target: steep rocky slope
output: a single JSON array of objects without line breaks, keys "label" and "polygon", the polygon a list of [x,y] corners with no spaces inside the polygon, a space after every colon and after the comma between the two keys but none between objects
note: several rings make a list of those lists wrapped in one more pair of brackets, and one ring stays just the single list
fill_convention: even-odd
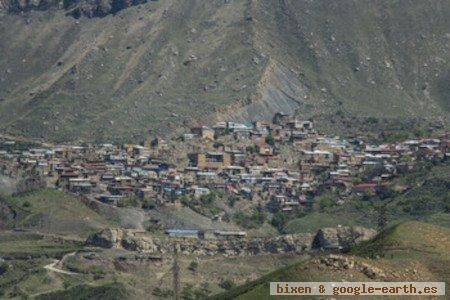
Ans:
[{"label": "steep rocky slope", "polygon": [[204,1],[200,0],[129,1],[18,1],[3,0],[0,9],[0,130],[12,133],[58,140],[141,140],[160,131],[169,132],[198,120],[209,122],[226,118],[245,120],[270,117],[275,111],[297,112],[307,117],[320,113],[341,111],[353,115],[400,117],[416,116],[436,120],[448,125],[449,98],[450,2],[442,0],[432,1],[316,1],[226,0]]}]

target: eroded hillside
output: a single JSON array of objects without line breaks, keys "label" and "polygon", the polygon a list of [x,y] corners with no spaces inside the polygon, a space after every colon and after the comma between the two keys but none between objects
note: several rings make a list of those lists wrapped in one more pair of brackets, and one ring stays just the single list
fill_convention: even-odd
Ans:
[{"label": "eroded hillside", "polygon": [[132,2],[107,13],[72,15],[73,9],[79,6],[77,1],[68,6],[10,11],[4,8],[0,12],[0,129],[11,133],[57,140],[141,140],[160,131],[168,132],[197,121],[210,122],[223,119],[252,120],[271,116],[276,111],[297,111],[306,117],[320,113],[342,111],[351,115],[428,118],[448,125],[449,97],[450,3],[446,1],[318,1],[261,1],[239,0],[202,1],[159,0],[142,4]]}]

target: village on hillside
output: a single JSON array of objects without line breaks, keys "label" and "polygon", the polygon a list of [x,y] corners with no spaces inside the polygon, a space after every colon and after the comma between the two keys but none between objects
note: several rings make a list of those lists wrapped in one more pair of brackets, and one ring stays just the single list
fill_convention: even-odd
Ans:
[{"label": "village on hillside", "polygon": [[[179,205],[189,206],[190,202],[205,199],[213,193],[227,196],[258,205],[271,213],[281,212],[286,214],[297,213],[312,204],[319,191],[330,189],[339,189],[345,194],[362,194],[369,195],[389,188],[394,177],[412,170],[420,161],[445,160],[450,156],[448,135],[444,134],[412,140],[397,141],[379,145],[375,145],[360,137],[348,139],[324,135],[316,131],[312,121],[304,121],[283,113],[276,113],[272,121],[257,121],[248,123],[220,122],[211,127],[198,125],[179,137],[169,140],[158,137],[142,145],[127,144],[120,146],[111,144],[61,145],[42,144],[38,147],[24,149],[18,146],[19,142],[3,138],[0,142],[0,173],[12,177],[28,176],[32,183],[62,190],[117,206],[127,206],[131,201],[144,209],[151,209],[158,206]],[[167,230],[168,234],[190,235],[192,231],[172,228]],[[210,218],[220,222],[224,216],[224,212],[219,211]],[[244,231],[232,232],[221,231],[217,234],[246,235]]]}]

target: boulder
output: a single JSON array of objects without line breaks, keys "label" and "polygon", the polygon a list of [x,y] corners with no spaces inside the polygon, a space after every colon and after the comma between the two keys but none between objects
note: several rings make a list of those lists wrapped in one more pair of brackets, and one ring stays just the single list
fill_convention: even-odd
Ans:
[{"label": "boulder", "polygon": [[117,248],[122,242],[123,237],[124,233],[121,229],[108,228],[101,231],[97,233],[91,234],[86,241],[86,244],[89,245],[105,248]]}]

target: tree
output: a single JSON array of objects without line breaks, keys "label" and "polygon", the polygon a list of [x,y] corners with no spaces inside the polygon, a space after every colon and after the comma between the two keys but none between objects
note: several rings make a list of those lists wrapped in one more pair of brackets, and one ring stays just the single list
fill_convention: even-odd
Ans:
[{"label": "tree", "polygon": [[278,212],[274,214],[271,221],[272,226],[276,227],[280,233],[284,233],[284,229],[287,219],[285,214],[281,212]]},{"label": "tree", "polygon": [[209,205],[213,203],[216,200],[217,196],[217,192],[213,190],[211,190],[209,194],[201,196],[200,199],[201,203],[205,205]]},{"label": "tree", "polygon": [[9,265],[5,262],[1,260],[0,261],[0,275],[2,275],[8,271],[9,269]]},{"label": "tree", "polygon": [[150,199],[144,199],[142,203],[142,208],[148,210],[154,209],[156,206],[156,204],[154,200]]},{"label": "tree", "polygon": [[314,199],[315,208],[319,210],[319,211],[323,211],[327,209],[326,208],[334,206],[336,203],[336,202],[334,197],[336,196],[331,193],[326,193],[319,196]]},{"label": "tree", "polygon": [[184,300],[193,300],[195,296],[194,297],[195,293],[194,286],[191,284],[187,284],[187,285],[183,287],[183,289],[181,293],[181,299]]},{"label": "tree", "polygon": [[268,144],[273,146],[275,144],[275,140],[273,136],[269,133],[265,138],[265,142]]}]

